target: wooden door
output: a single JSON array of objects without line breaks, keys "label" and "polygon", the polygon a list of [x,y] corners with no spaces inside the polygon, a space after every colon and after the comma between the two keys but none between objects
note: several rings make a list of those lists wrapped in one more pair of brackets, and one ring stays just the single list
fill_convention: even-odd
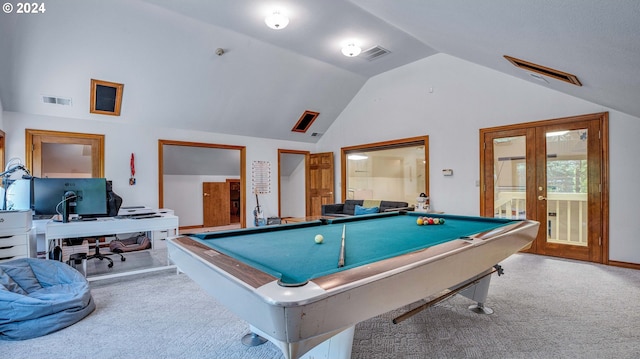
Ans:
[{"label": "wooden door", "polygon": [[540,231],[530,250],[534,253],[602,263],[608,262],[608,178],[605,171],[608,166],[607,136],[608,128],[608,117],[606,113],[521,124],[481,130],[482,152],[482,188],[481,213],[485,216],[519,219],[532,219],[540,222]]},{"label": "wooden door", "polygon": [[221,226],[230,224],[230,209],[229,182],[203,182],[203,227],[210,227]]},{"label": "wooden door", "polygon": [[309,216],[321,216],[321,205],[326,204],[335,203],[334,190],[334,161],[332,152],[310,154],[308,164],[309,191],[307,193],[307,211]]}]

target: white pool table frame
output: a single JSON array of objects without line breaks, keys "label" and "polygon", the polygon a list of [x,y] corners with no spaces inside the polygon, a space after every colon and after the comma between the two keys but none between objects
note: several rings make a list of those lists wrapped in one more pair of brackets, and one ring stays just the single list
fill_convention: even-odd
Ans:
[{"label": "white pool table frame", "polygon": [[[205,246],[187,236],[169,239],[167,245],[170,259],[182,271],[229,309],[248,323],[255,332],[265,337],[281,348],[287,359],[297,359],[320,344],[331,347],[331,343],[326,341],[332,338],[340,344],[332,347],[339,352],[340,357],[349,358],[355,324],[430,296],[445,290],[474,280],[491,270],[493,266],[513,254],[531,245],[538,232],[539,222],[525,220],[490,231],[476,234],[469,239],[459,239],[400,256],[314,279],[299,287],[281,287],[276,278]],[[484,304],[487,295],[490,275],[465,292],[473,294],[473,300]],[[338,354],[334,351],[325,357],[336,358]]]}]

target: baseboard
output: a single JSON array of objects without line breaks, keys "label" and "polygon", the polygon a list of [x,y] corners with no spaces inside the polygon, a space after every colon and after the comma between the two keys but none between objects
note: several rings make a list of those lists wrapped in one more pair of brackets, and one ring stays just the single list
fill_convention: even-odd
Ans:
[{"label": "baseboard", "polygon": [[614,266],[627,268],[640,270],[640,264],[636,263],[623,262],[619,261],[611,261],[611,259],[608,263],[609,265]]}]

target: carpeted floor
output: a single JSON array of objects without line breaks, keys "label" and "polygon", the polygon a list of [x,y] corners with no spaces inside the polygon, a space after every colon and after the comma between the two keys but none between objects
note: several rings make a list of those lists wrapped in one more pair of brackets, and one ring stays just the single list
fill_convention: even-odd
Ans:
[{"label": "carpeted floor", "polygon": [[[410,358],[639,358],[640,349],[640,271],[518,253],[502,263],[505,270],[505,276],[493,277],[487,305],[496,311],[491,315],[478,315],[466,309],[473,302],[465,298],[455,297],[396,325],[390,321],[408,308],[403,308],[360,323],[356,327],[352,359]],[[283,358],[281,352],[271,343],[251,348],[242,345],[239,340],[248,330],[247,324],[225,309],[183,274],[177,276],[173,270],[92,282],[92,293],[97,305],[96,311],[77,324],[47,336],[19,342],[0,342],[0,355],[2,359],[23,358],[94,358],[137,358]]]}]

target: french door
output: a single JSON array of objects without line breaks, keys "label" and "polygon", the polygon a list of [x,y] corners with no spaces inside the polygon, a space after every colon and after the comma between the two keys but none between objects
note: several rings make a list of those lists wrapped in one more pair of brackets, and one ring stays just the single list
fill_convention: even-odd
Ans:
[{"label": "french door", "polygon": [[532,219],[540,222],[540,233],[528,252],[601,263],[608,261],[608,181],[606,169],[608,165],[608,113],[600,113],[575,117],[506,126],[481,130],[481,178],[482,183],[481,213],[485,216],[520,219]]}]

